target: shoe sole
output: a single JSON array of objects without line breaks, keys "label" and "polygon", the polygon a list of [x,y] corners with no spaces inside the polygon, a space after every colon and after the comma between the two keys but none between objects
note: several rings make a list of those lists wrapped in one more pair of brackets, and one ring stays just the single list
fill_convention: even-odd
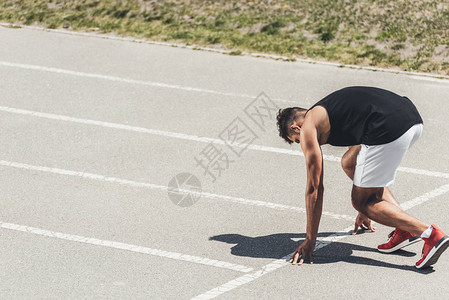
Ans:
[{"label": "shoe sole", "polygon": [[415,265],[418,269],[429,266],[435,264],[438,260],[440,256],[449,246],[449,236],[444,236],[446,237],[441,238],[432,249],[424,260],[420,265]]},{"label": "shoe sole", "polygon": [[388,249],[379,249],[377,250],[383,253],[391,253],[396,251],[405,247],[413,244],[422,240],[419,236],[414,236],[406,240],[392,248]]}]

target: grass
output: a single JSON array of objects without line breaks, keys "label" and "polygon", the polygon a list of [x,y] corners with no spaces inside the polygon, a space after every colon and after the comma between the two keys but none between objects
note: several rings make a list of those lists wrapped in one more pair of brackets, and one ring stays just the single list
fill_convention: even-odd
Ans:
[{"label": "grass", "polygon": [[402,0],[316,0],[312,1],[300,0],[215,0],[173,0],[169,1],[145,0],[120,1],[116,0],[55,0],[51,1],[35,0],[5,0],[0,2],[0,20],[16,24],[38,24],[50,28],[68,28],[72,30],[93,31],[133,36],[150,40],[180,42],[192,45],[230,49],[232,55],[241,55],[244,51],[284,55],[293,58],[309,58],[337,62],[341,64],[352,64],[383,67],[395,67],[403,70],[429,72],[449,76],[449,3],[445,1],[423,0],[408,1]]}]

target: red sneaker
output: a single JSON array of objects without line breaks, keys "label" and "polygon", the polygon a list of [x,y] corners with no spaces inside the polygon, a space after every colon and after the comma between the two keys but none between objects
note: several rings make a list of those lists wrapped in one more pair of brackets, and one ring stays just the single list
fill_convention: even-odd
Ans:
[{"label": "red sneaker", "polygon": [[432,223],[433,229],[429,238],[422,238],[425,242],[422,253],[422,258],[416,263],[416,267],[419,268],[426,267],[435,264],[440,256],[449,246],[449,236],[445,235],[443,231],[434,225]]},{"label": "red sneaker", "polygon": [[415,243],[421,240],[421,238],[420,237],[416,235],[402,230],[398,228],[397,228],[391,232],[388,237],[389,238],[388,242],[380,245],[378,245],[378,250],[381,252],[386,253],[390,253],[398,250],[407,246]]}]

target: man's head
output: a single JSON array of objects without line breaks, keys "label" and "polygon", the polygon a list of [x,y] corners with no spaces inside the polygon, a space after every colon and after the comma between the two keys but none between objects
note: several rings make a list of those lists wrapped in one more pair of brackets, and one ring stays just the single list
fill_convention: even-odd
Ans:
[{"label": "man's head", "polygon": [[291,144],[295,142],[299,143],[299,138],[301,127],[304,121],[305,116],[307,112],[307,110],[303,108],[297,107],[288,107],[290,108],[280,109],[277,115],[277,125],[279,132],[280,137],[282,137],[287,143]]}]

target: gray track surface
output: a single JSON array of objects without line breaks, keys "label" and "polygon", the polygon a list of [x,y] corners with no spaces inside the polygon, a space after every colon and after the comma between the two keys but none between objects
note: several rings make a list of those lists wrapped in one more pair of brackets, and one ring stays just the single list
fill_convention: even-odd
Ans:
[{"label": "gray track surface", "polygon": [[[431,176],[400,171],[392,189],[399,202],[404,203],[449,184],[449,120],[449,82],[396,74],[339,68],[317,64],[291,63],[247,57],[236,57],[201,51],[28,29],[0,28],[0,106],[87,120],[93,120],[201,137],[219,139],[219,135],[237,116],[252,128],[258,138],[251,144],[279,149],[275,151],[246,149],[239,158],[225,145],[214,144],[235,161],[213,182],[194,161],[209,143],[192,138],[113,128],[92,124],[54,119],[4,110],[0,111],[0,191],[0,222],[27,226],[57,232],[213,259],[254,269],[249,275],[293,251],[304,236],[306,221],[305,213],[291,209],[278,209],[204,197],[192,206],[185,208],[174,205],[162,189],[91,178],[87,173],[164,186],[178,173],[190,172],[199,178],[204,192],[304,208],[305,169],[303,156],[280,153],[279,148],[301,152],[298,145],[289,146],[278,137],[274,121],[260,130],[244,113],[244,109],[263,91],[281,107],[294,105],[307,107],[334,90],[351,85],[365,85],[382,87],[411,98],[422,114],[425,124],[423,136],[402,162],[403,167],[444,173]],[[0,293],[2,299],[96,299],[100,298],[153,299],[188,299],[205,293],[246,274],[235,270],[46,236],[39,233],[0,228]],[[236,299],[407,298],[441,298],[449,292],[449,253],[444,253],[433,268],[421,271],[415,269],[414,264],[420,257],[422,242],[386,256],[376,251],[376,245],[385,242],[390,229],[377,224],[377,232],[344,237],[316,251],[314,265],[293,266],[286,264],[247,283],[236,286],[218,296],[224,299]],[[325,161],[325,212],[355,217],[356,213],[350,203],[351,184],[336,161]],[[449,232],[449,189],[412,208],[409,213]],[[320,227],[320,239],[352,226],[352,218],[323,215]],[[323,153],[340,158],[345,149],[324,146]],[[61,174],[37,166],[75,171],[81,173]]]}]

